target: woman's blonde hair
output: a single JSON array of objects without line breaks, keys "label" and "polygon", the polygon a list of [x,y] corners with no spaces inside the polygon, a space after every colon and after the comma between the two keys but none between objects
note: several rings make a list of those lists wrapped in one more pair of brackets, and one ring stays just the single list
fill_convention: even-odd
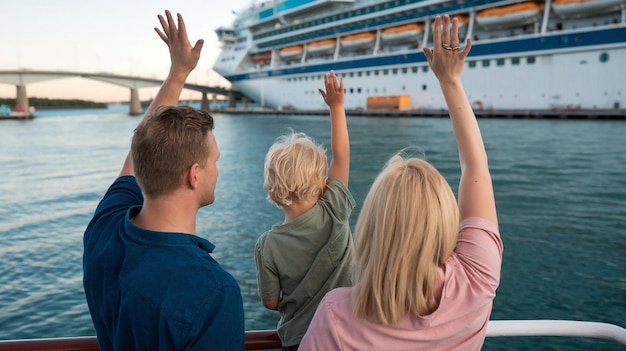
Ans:
[{"label": "woman's blonde hair", "polygon": [[390,159],[373,184],[365,200],[355,228],[355,238],[357,269],[356,282],[353,291],[353,313],[357,318],[368,319],[386,325],[394,324],[407,313],[424,316],[433,312],[438,307],[437,288],[440,281],[439,271],[455,247],[459,222],[459,212],[457,202],[450,186],[439,172],[426,161],[418,158],[404,158],[397,155]]},{"label": "woman's blonde hair", "polygon": [[266,156],[264,170],[264,187],[268,194],[268,198],[281,208],[290,206],[295,198],[299,200],[319,197],[322,193],[328,165],[327,164],[326,150],[306,134],[292,132],[278,138],[270,148]]}]

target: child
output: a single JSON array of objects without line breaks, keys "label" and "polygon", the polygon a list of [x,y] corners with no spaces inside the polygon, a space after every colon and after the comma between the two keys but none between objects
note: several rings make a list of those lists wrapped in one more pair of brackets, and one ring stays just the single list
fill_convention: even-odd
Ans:
[{"label": "child", "polygon": [[349,178],[350,148],[344,105],[344,88],[343,79],[339,80],[332,71],[324,76],[325,90],[319,90],[330,109],[332,158],[329,168],[324,148],[304,133],[292,133],[281,137],[270,147],[265,160],[264,185],[269,197],[284,213],[284,222],[273,226],[258,239],[255,250],[259,293],[266,308],[279,311],[282,315],[277,328],[284,350],[296,350],[313,316],[319,302],[327,292],[337,287],[351,286],[353,281],[353,241],[349,225],[349,216],[356,203],[347,187]]}]

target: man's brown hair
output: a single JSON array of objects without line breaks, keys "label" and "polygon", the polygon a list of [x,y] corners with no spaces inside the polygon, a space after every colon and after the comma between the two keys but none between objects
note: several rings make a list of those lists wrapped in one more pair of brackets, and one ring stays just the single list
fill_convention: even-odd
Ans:
[{"label": "man's brown hair", "polygon": [[194,163],[198,163],[203,168],[206,164],[209,152],[207,132],[213,130],[214,126],[212,117],[208,112],[196,109],[189,106],[161,106],[154,111],[154,115],[149,117],[135,129],[131,145],[134,172],[138,182],[146,196],[156,197],[170,193],[181,185],[181,177]]}]

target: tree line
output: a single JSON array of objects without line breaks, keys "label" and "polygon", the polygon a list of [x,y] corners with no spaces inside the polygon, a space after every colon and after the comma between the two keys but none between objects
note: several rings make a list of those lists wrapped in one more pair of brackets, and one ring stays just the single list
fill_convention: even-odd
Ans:
[{"label": "tree line", "polygon": [[[39,110],[52,109],[70,109],[77,108],[75,109],[92,108],[106,108],[108,104],[93,101],[76,99],[54,99],[34,97],[29,97],[29,105],[34,107]],[[14,109],[16,105],[16,98],[0,98],[0,105],[4,104]]]}]

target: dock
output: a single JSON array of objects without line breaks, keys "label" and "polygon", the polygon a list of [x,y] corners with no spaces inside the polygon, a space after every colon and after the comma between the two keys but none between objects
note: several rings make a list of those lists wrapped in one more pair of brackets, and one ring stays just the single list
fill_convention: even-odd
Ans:
[{"label": "dock", "polygon": [[[477,118],[490,119],[552,119],[575,120],[626,120],[626,109],[544,109],[546,110],[504,109],[495,110],[489,109],[475,109],[474,112]],[[380,117],[436,117],[447,118],[449,115],[447,109],[387,110],[353,110],[347,109],[346,116]],[[265,108],[223,108],[225,109],[214,110],[211,112],[230,114],[281,115],[328,115],[329,110],[280,110]]]},{"label": "dock", "polygon": [[34,115],[30,113],[24,112],[12,112],[8,114],[0,114],[0,120],[26,120],[33,119]]}]

